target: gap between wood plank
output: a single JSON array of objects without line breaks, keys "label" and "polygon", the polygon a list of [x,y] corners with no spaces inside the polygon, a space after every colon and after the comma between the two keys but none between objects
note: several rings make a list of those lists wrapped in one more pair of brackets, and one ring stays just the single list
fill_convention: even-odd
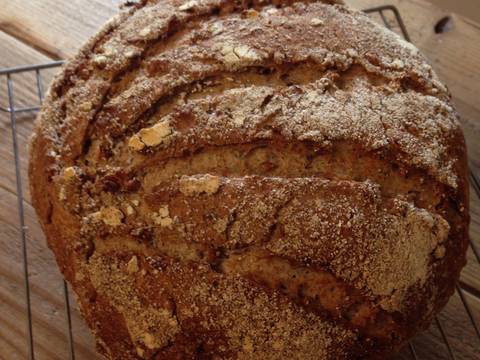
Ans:
[{"label": "gap between wood plank", "polygon": [[463,21],[469,25],[473,27],[477,30],[480,30],[480,24],[476,21],[460,15],[456,15],[456,16],[460,16]]},{"label": "gap between wood plank", "polygon": [[[0,190],[4,190],[10,194],[16,197],[17,195],[17,191],[9,188],[5,185],[1,183],[0,184]],[[23,199],[23,202],[31,206],[33,205],[25,199],[25,196]],[[23,178],[22,179],[23,181]]]},{"label": "gap between wood plank", "polygon": [[24,31],[20,28],[10,23],[2,22],[4,23],[0,23],[0,31],[9,36],[13,38],[23,44],[37,51],[43,55],[53,60],[63,60],[62,56],[52,47],[47,44],[40,39],[35,39],[30,37],[29,34]]},{"label": "gap between wood plank", "polygon": [[467,283],[459,279],[458,284],[463,291],[469,295],[480,300],[480,290],[478,290]]}]

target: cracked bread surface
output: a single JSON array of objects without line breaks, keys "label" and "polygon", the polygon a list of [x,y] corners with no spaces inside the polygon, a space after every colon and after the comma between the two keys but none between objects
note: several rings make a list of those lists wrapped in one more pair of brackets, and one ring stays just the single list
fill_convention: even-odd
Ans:
[{"label": "cracked bread surface", "polygon": [[51,86],[31,142],[29,175],[33,203],[62,273],[72,285],[85,318],[96,337],[99,352],[109,359],[337,359],[386,358],[427,325],[448,301],[465,260],[468,229],[468,194],[465,141],[448,91],[416,48],[338,1],[322,1],[144,0],[126,7],[68,62]]}]

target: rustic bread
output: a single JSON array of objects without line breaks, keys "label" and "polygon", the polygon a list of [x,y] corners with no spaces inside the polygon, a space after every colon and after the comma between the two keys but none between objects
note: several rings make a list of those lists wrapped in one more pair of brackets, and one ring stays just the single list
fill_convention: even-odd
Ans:
[{"label": "rustic bread", "polygon": [[468,225],[468,202],[465,143],[448,92],[416,48],[369,20],[366,15],[330,1],[323,2],[203,0],[150,0],[130,5],[111,21],[68,62],[51,87],[31,143],[30,180],[33,203],[60,268],[75,291],[84,316],[96,336],[99,352],[111,359],[332,359],[385,358],[431,321],[451,295],[465,260]]}]

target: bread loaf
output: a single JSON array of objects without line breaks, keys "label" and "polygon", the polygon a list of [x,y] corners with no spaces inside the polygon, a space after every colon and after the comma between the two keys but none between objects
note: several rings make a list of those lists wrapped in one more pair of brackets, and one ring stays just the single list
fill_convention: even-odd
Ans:
[{"label": "bread loaf", "polygon": [[418,49],[371,21],[366,15],[331,1],[144,0],[127,6],[69,61],[51,86],[31,143],[30,180],[33,203],[62,273],[74,289],[85,318],[96,337],[99,352],[110,359],[385,359],[430,322],[448,301],[465,260],[468,226],[468,194],[464,138],[448,92]]}]

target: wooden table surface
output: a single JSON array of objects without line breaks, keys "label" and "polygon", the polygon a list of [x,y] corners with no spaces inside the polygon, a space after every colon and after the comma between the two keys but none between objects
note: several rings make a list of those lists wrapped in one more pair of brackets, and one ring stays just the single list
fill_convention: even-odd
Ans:
[{"label": "wooden table surface", "polygon": [[[353,6],[359,8],[388,4],[395,5],[400,11],[413,41],[427,56],[453,94],[455,103],[461,115],[473,170],[480,170],[480,25],[463,17],[447,13],[421,0],[346,0]],[[0,0],[0,67],[36,64],[69,57],[105,21],[117,11],[118,1],[98,0]],[[0,113],[0,359],[27,359],[26,325],[27,321],[23,282],[22,255],[17,208],[17,200],[10,120],[7,113]],[[66,318],[64,309],[63,284],[51,254],[48,250],[31,206],[26,181],[27,153],[26,146],[32,127],[33,114],[18,114],[17,122],[21,172],[23,181],[25,215],[31,290],[34,342],[36,359],[68,359]],[[476,335],[461,304],[459,296],[455,295],[439,317],[458,359],[480,359],[480,340]],[[480,324],[480,266],[469,249],[469,263],[462,273],[461,284],[476,321]],[[433,326],[415,338],[413,342],[420,359],[448,359],[448,354],[437,327]],[[72,317],[76,359],[96,359],[92,339],[72,301]],[[15,106],[37,104],[33,74],[14,75]],[[471,236],[480,249],[480,202],[472,190],[471,203]],[[0,75],[0,106],[7,106],[6,79]],[[443,33],[435,34],[434,27],[444,16],[451,16]],[[43,71],[45,87],[55,70]],[[410,358],[406,349],[398,358]]]}]

